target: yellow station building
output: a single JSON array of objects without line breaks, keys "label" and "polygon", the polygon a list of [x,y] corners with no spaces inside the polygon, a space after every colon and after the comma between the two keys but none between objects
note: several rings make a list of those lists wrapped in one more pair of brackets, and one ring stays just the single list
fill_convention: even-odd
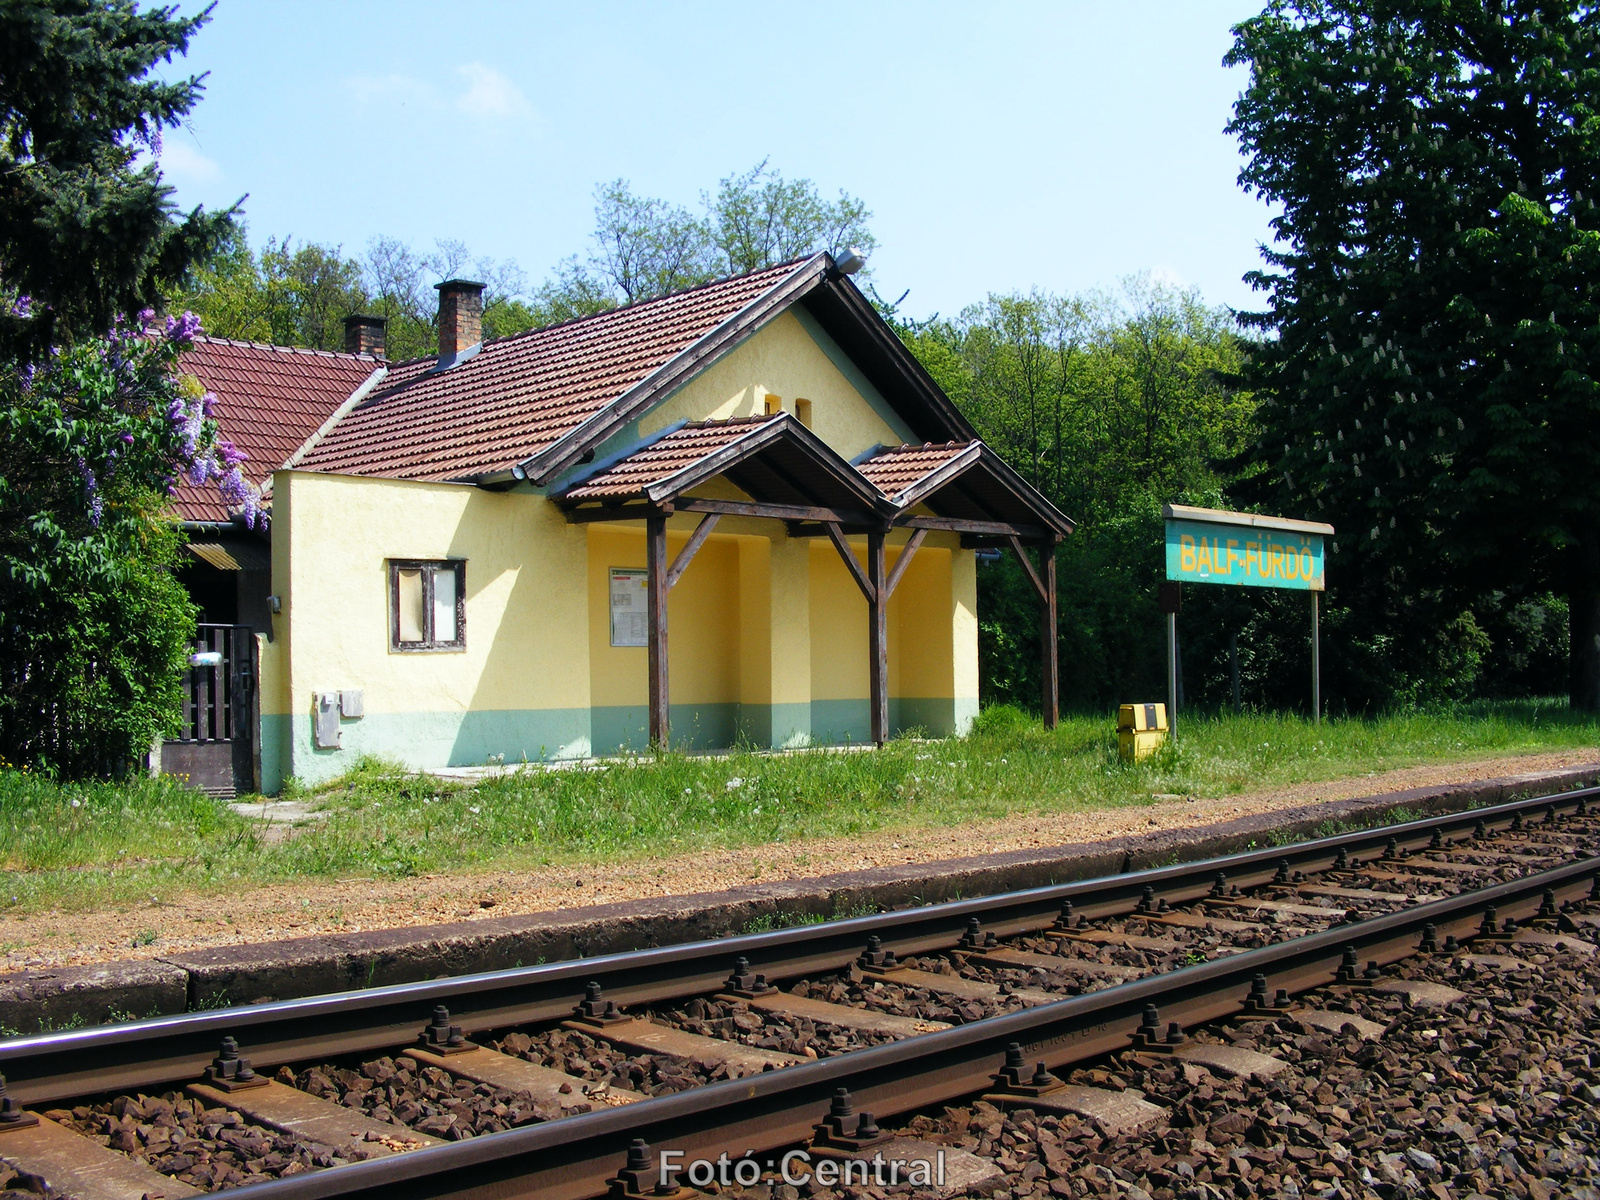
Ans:
[{"label": "yellow station building", "polygon": [[214,394],[223,431],[250,454],[271,507],[268,529],[253,532],[194,490],[177,498],[195,562],[184,575],[205,613],[183,736],[162,746],[161,763],[215,790],[277,790],[286,777],[323,781],[370,753],[420,769],[602,756],[665,744],[690,749],[870,743],[911,728],[937,735],[965,732],[978,709],[976,551],[981,546],[1035,547],[1038,568],[1023,555],[1048,610],[1054,606],[1054,548],[1072,524],[986,447],[849,280],[850,266],[824,254],[537,331],[483,341],[480,284],[455,279],[440,285],[440,354],[403,364],[384,360],[381,321],[350,317],[345,355],[202,338],[185,364]]}]

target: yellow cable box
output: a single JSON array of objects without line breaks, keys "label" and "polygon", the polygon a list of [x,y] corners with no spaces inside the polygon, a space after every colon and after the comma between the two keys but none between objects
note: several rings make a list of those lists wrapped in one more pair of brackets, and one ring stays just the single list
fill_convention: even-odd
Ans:
[{"label": "yellow cable box", "polygon": [[1118,741],[1120,757],[1124,762],[1135,762],[1151,756],[1165,743],[1168,733],[1166,705],[1161,703],[1148,704],[1124,704],[1119,707],[1118,722]]}]

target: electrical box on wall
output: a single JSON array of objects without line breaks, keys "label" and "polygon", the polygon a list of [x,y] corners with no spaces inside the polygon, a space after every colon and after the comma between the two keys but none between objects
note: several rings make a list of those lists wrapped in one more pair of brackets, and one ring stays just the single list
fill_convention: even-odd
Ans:
[{"label": "electrical box on wall", "polygon": [[363,691],[359,689],[345,689],[338,692],[340,713],[343,718],[352,719],[358,719],[364,716],[363,703]]},{"label": "electrical box on wall", "polygon": [[314,744],[317,749],[341,749],[341,738],[339,726],[340,716],[340,694],[336,692],[318,692],[315,698],[314,731]]}]

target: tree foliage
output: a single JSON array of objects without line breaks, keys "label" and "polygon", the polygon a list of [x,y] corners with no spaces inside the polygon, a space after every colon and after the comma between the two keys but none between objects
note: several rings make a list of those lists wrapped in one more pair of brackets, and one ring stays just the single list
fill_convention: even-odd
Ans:
[{"label": "tree foliage", "polygon": [[245,340],[329,350],[343,349],[343,318],[359,312],[386,317],[388,357],[398,360],[434,354],[437,348],[437,295],[433,283],[466,273],[486,283],[484,322],[488,337],[517,332],[539,323],[524,297],[525,279],[513,262],[472,257],[460,241],[439,241],[432,252],[420,253],[394,238],[375,237],[361,258],[346,257],[341,247],[269,237],[258,250],[252,250],[242,228],[228,239],[221,254],[191,273],[186,286],[172,295],[170,305],[195,311],[211,334]]},{"label": "tree foliage", "polygon": [[180,370],[180,355],[198,328],[188,315],[160,326],[122,325],[106,339],[83,338],[39,364],[9,364],[0,369],[0,759],[70,775],[113,772],[123,768],[173,725],[179,710],[179,682],[195,618],[193,607],[169,569],[179,547],[176,530],[162,515],[176,483],[220,483],[224,499],[253,515],[254,499],[239,470],[242,456],[221,438],[208,412],[212,398]]},{"label": "tree foliage", "polygon": [[69,775],[118,771],[130,764],[178,716],[183,652],[193,630],[194,609],[169,570],[178,542],[163,510],[178,480],[217,486],[253,522],[256,497],[243,478],[238,451],[219,438],[205,393],[178,373],[178,356],[199,328],[191,313],[156,324],[152,308],[231,231],[232,214],[177,213],[155,162],[139,162],[142,151],[159,152],[161,131],[178,125],[200,97],[199,78],[161,82],[151,70],[184,50],[210,11],[185,19],[166,6],[141,11],[132,0],[15,0],[0,7],[0,316],[0,758]]},{"label": "tree foliage", "polygon": [[[1205,306],[1195,293],[1138,277],[1126,281],[1120,296],[993,295],[951,320],[899,325],[903,339],[992,447],[1079,524],[1058,552],[1063,702],[1092,708],[1159,691],[1163,659],[1154,590],[1163,570],[1160,505],[1173,499],[1220,503],[1220,487],[1229,481],[1214,464],[1241,452],[1253,434],[1251,397],[1232,385],[1246,350],[1228,313]],[[1039,692],[1038,601],[1019,566],[1006,557],[980,571],[980,665],[983,697],[1036,706]]]},{"label": "tree foliage", "polygon": [[617,179],[595,188],[595,228],[587,258],[573,257],[559,266],[555,277],[539,290],[535,307],[579,314],[657,296],[724,276],[743,274],[824,249],[837,254],[852,246],[868,252],[877,244],[867,225],[871,215],[862,201],[841,190],[836,200],[826,200],[810,179],[787,180],[764,159],[748,171],[721,179],[715,193],[701,193],[701,213],[660,199],[636,196],[627,180]]},{"label": "tree foliage", "polygon": [[1246,498],[1323,515],[1340,530],[1329,574],[1355,671],[1345,682],[1351,697],[1379,703],[1478,654],[1484,622],[1525,630],[1553,585],[1570,599],[1573,704],[1600,708],[1600,474],[1600,394],[1594,381],[1600,348],[1600,220],[1592,199],[1600,184],[1600,19],[1592,5],[1571,0],[1493,0],[1467,5],[1424,0],[1277,0],[1237,29],[1228,61],[1252,73],[1230,126],[1248,155],[1242,185],[1281,209],[1263,269],[1250,277],[1266,302],[1247,322],[1273,335],[1258,346],[1247,375],[1263,399],[1260,456],[1272,466]]},{"label": "tree foliage", "polygon": [[38,360],[54,342],[104,333],[116,315],[155,305],[227,232],[232,217],[196,209],[180,219],[157,166],[139,161],[140,150],[159,150],[162,129],[176,127],[197,102],[202,86],[199,76],[168,82],[151,77],[152,68],[183,52],[210,12],[180,18],[171,7],[140,11],[133,0],[10,0],[0,8],[0,291],[33,299],[32,306],[0,314],[0,356]]},{"label": "tree foliage", "polygon": [[330,350],[343,348],[342,317],[361,311],[386,317],[388,357],[396,361],[434,353],[437,345],[437,282],[463,273],[485,282],[485,336],[501,336],[567,320],[781,262],[819,249],[872,248],[876,244],[866,224],[871,215],[860,201],[842,192],[836,201],[825,200],[809,180],[787,180],[764,161],[747,172],[722,179],[715,194],[703,194],[701,214],[660,199],[636,196],[627,180],[615,180],[595,188],[595,226],[588,254],[563,260],[548,279],[532,289],[516,262],[473,256],[461,241],[439,240],[431,252],[420,252],[394,238],[375,237],[360,257],[347,257],[341,247],[270,237],[254,251],[241,230],[225,242],[224,250],[169,295],[172,306],[194,310],[214,335]]}]

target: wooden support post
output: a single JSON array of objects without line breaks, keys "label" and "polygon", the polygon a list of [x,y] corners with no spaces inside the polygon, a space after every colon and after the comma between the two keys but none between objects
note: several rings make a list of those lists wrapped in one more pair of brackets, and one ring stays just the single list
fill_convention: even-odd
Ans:
[{"label": "wooden support post", "polygon": [[704,516],[684,547],[680,550],[667,573],[667,586],[668,590],[675,586],[720,519],[719,514],[712,513]]},{"label": "wooden support post", "polygon": [[647,585],[649,741],[655,749],[666,749],[669,738],[668,621],[669,567],[667,558],[666,519],[665,514],[655,513],[647,516]]},{"label": "wooden support post", "polygon": [[843,532],[837,523],[827,522],[825,528],[843,562],[870,605],[873,601],[876,593],[875,584],[862,569],[850,548]]},{"label": "wooden support post", "polygon": [[908,568],[912,559],[924,541],[928,531],[918,528],[911,536],[901,549],[894,567],[888,576],[885,587],[887,594],[891,598],[898,584]]},{"label": "wooden support post", "polygon": [[1059,678],[1057,613],[1058,615],[1054,541],[1047,541],[1040,544],[1040,565],[1045,594],[1041,617],[1042,681],[1042,711],[1044,728],[1052,729],[1057,726],[1059,718]]},{"label": "wooden support post", "polygon": [[1017,536],[1013,535],[1007,538],[1018,560],[1036,591],[1042,602],[1048,602],[1049,598],[1045,584],[1029,559],[1023,544]]},{"label": "wooden support post", "polygon": [[869,688],[871,711],[871,738],[880,748],[888,738],[888,707],[887,616],[888,590],[886,584],[885,532],[873,530],[868,532],[867,576],[872,590],[868,595],[869,615]]}]

